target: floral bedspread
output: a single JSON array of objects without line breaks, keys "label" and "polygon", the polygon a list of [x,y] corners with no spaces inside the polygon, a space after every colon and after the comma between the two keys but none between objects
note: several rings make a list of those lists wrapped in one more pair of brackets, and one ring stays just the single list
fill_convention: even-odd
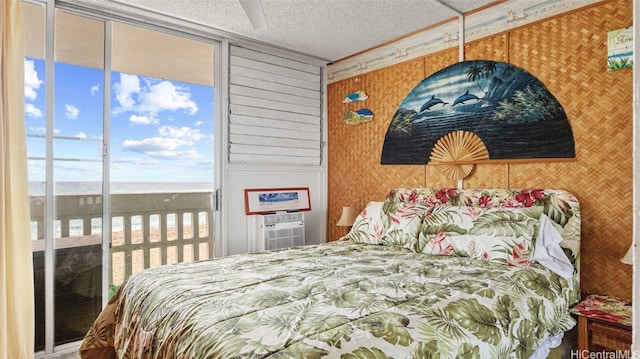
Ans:
[{"label": "floral bedspread", "polygon": [[321,245],[297,247],[282,251],[230,256],[220,259],[158,267],[134,274],[116,293],[87,334],[79,351],[82,358],[328,358],[528,358],[542,340],[572,328],[576,324],[568,309],[580,299],[577,279],[567,281],[537,264],[524,267],[513,267],[464,257],[436,256],[385,246],[339,241]]}]

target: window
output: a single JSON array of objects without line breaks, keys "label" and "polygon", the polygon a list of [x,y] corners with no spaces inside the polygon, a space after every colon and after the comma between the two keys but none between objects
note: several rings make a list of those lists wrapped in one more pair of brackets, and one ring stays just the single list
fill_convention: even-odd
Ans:
[{"label": "window", "polygon": [[[101,309],[108,296],[134,272],[157,265],[210,258],[214,256],[214,230],[212,200],[214,171],[213,154],[214,132],[214,44],[154,29],[82,15],[56,9],[54,34],[46,34],[47,6],[53,6],[52,1],[45,4],[24,3],[25,43],[25,122],[26,126],[36,302],[36,350],[50,354],[61,344],[81,340]],[[52,58],[47,58],[47,44],[52,47]]]}]

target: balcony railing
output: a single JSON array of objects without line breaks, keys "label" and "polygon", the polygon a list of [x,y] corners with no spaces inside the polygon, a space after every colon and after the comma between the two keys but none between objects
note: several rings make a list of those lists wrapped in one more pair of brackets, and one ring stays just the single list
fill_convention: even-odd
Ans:
[{"label": "balcony railing", "polygon": [[[56,345],[81,339],[101,309],[102,269],[111,267],[110,286],[118,286],[132,274],[140,270],[165,264],[214,258],[214,240],[212,202],[212,192],[172,192],[166,193],[114,194],[110,196],[111,237],[110,242],[110,263],[102,264],[102,223],[103,203],[101,195],[60,195],[55,197],[56,215],[54,226],[55,248],[55,321]],[[45,226],[44,197],[30,196],[31,218],[34,230],[32,243],[34,263],[34,280],[36,296],[36,350],[42,349],[44,342],[44,243]]]}]

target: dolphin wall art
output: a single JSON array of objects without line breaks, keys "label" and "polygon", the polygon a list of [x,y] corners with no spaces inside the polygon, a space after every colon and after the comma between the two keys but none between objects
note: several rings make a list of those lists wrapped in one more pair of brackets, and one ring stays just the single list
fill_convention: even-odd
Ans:
[{"label": "dolphin wall art", "polygon": [[575,146],[571,126],[562,106],[543,83],[526,71],[507,63],[487,60],[473,60],[460,62],[440,70],[420,82],[404,99],[394,114],[386,133],[381,156],[381,164],[427,164],[435,144],[447,134],[457,131],[465,131],[479,137],[490,157],[481,162],[513,160],[521,163],[523,158],[534,162],[548,162],[575,157]]},{"label": "dolphin wall art", "polygon": [[478,101],[480,100],[476,95],[470,94],[469,93],[468,89],[464,94],[460,96],[455,99],[452,105],[452,107],[457,105],[458,104],[463,104],[467,101],[474,100]]},{"label": "dolphin wall art", "polygon": [[422,111],[428,110],[432,107],[438,104],[442,104],[444,106],[448,104],[448,102],[445,102],[439,98],[435,98],[435,95],[432,95],[431,99],[424,103],[419,112],[424,112]]}]

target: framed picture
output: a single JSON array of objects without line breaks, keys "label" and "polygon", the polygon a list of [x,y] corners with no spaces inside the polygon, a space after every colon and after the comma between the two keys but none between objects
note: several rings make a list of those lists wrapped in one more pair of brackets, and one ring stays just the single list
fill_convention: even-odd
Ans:
[{"label": "framed picture", "polygon": [[247,215],[270,213],[285,211],[311,211],[309,187],[305,188],[276,188],[244,189],[245,199],[245,207]]},{"label": "framed picture", "polygon": [[627,68],[631,68],[633,65],[633,43],[634,33],[633,26],[608,32],[608,58],[607,56],[608,63],[607,70],[617,70]]}]

